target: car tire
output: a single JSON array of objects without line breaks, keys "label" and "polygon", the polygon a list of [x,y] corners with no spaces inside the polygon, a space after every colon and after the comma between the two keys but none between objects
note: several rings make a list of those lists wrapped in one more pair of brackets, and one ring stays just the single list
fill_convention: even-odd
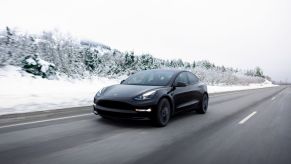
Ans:
[{"label": "car tire", "polygon": [[201,114],[205,114],[207,112],[208,106],[208,101],[209,99],[207,94],[204,94],[202,98],[202,99],[199,104],[199,108],[197,109],[196,110],[197,113]]},{"label": "car tire", "polygon": [[166,99],[164,98],[160,100],[158,105],[157,106],[157,107],[153,114],[152,119],[152,120],[155,125],[155,126],[162,127],[166,126],[168,123],[170,119],[171,115],[171,107],[170,102]]}]

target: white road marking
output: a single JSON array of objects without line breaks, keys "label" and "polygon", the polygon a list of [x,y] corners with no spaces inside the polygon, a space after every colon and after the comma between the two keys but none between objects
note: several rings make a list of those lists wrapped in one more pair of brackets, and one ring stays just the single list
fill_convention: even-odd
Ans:
[{"label": "white road marking", "polygon": [[254,112],[253,112],[242,120],[237,124],[243,124],[249,119],[257,113],[255,110]]},{"label": "white road marking", "polygon": [[54,121],[66,119],[81,117],[90,115],[94,115],[91,113],[87,113],[89,114],[83,114],[71,116],[63,117],[56,118],[43,120],[36,121],[30,122],[21,123],[9,125],[3,126],[0,127],[0,129],[6,128],[19,126],[26,125],[34,124],[39,123]]},{"label": "white road marking", "polygon": [[272,97],[271,101],[272,99],[272,101],[276,99],[275,95],[274,97]]}]

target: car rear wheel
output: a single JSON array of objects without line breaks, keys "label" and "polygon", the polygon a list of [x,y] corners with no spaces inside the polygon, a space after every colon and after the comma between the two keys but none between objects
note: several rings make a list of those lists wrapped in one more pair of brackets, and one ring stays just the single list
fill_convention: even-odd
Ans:
[{"label": "car rear wheel", "polygon": [[158,105],[156,111],[155,109],[155,113],[153,115],[152,120],[155,124],[155,125],[159,127],[163,127],[166,126],[169,121],[171,114],[171,108],[170,104],[168,100],[164,98],[163,100],[162,98]]},{"label": "car rear wheel", "polygon": [[208,108],[208,95],[206,94],[204,94],[202,99],[199,105],[199,107],[196,111],[201,114],[205,114]]}]

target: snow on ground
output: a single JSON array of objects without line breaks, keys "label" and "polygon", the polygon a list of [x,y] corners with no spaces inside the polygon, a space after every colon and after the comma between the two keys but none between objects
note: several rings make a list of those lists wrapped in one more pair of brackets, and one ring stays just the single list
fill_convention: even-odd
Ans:
[{"label": "snow on ground", "polygon": [[[92,105],[95,93],[100,89],[106,86],[119,83],[119,82],[126,77],[121,77],[118,79],[111,79],[96,77],[89,80],[73,80],[69,79],[49,80],[38,77],[34,77],[30,74],[23,72],[20,67],[8,66],[0,68],[0,115],[16,113],[22,113],[36,111],[40,111],[52,109],[57,109],[69,107],[84,106]],[[271,87],[276,86],[266,81],[264,84],[254,84],[247,86],[208,86],[209,93],[221,92],[237,90],[253,89],[256,88]]]},{"label": "snow on ground", "polygon": [[9,66],[0,69],[0,115],[15,113],[21,113],[33,111],[39,111],[51,109],[55,109],[69,107],[82,106],[91,105],[93,102],[93,98],[97,91],[101,88],[105,86],[115,84],[120,82],[121,80],[114,79],[98,78],[94,78],[90,80],[71,80],[67,79],[53,80],[49,80],[38,77],[34,79],[31,75],[24,72],[18,67]]},{"label": "snow on ground", "polygon": [[208,86],[208,92],[211,93],[227,92],[230,91],[244,90],[253,89],[264,88],[269,87],[273,87],[278,86],[271,83],[271,82],[266,80],[264,83],[258,84],[252,84],[245,86],[236,86],[238,85],[230,86],[222,86],[224,85],[218,86],[220,85],[216,86]]}]

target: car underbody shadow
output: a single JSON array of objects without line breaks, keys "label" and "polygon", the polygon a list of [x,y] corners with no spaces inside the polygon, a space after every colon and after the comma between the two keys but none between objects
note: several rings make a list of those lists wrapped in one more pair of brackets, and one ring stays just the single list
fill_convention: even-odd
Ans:
[{"label": "car underbody shadow", "polygon": [[152,124],[150,120],[145,118],[146,119],[129,119],[111,118],[103,118],[99,116],[98,115],[96,121],[99,123],[115,126],[127,128],[153,128]]},{"label": "car underbody shadow", "polygon": [[[157,128],[151,120],[147,118],[141,119],[125,119],[109,117],[107,118],[103,118],[99,116],[96,116],[96,122],[103,124],[114,126],[122,127],[127,128]],[[186,111],[182,111],[172,116],[169,122],[169,124],[173,124],[178,120],[186,118],[195,116],[196,115],[201,115],[194,111],[184,110]]]}]

